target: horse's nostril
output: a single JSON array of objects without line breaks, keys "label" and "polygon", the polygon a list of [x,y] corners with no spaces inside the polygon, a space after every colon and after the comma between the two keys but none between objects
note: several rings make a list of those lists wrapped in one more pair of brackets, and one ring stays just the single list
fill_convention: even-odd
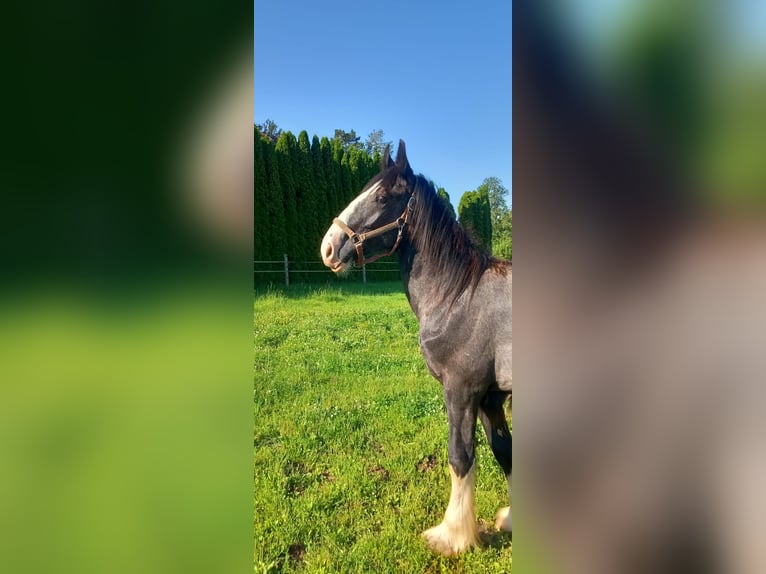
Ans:
[{"label": "horse's nostril", "polygon": [[324,247],[323,254],[325,260],[330,260],[333,255],[334,249],[332,243],[328,241],[329,242],[326,242]]}]

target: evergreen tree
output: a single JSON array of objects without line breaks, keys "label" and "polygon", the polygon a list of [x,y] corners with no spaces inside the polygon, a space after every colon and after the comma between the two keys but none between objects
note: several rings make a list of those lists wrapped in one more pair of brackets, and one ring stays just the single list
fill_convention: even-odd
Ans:
[{"label": "evergreen tree", "polygon": [[363,151],[356,148],[351,148],[349,151],[349,167],[351,174],[351,185],[353,196],[358,195],[367,179],[364,179],[365,174],[363,173],[362,160]]},{"label": "evergreen tree", "polygon": [[340,210],[339,202],[337,198],[338,186],[337,182],[338,178],[337,166],[333,159],[333,152],[331,142],[327,137],[323,137],[320,141],[320,145],[326,185],[325,192],[325,198],[327,205],[328,222],[338,214]]},{"label": "evergreen tree", "polygon": [[437,195],[441,198],[445,205],[451,213],[454,218],[456,216],[454,208],[451,203],[449,195],[443,187],[439,187],[437,190]]},{"label": "evergreen tree", "polygon": [[326,221],[328,225],[333,216],[327,198],[327,178],[322,153],[320,139],[314,134],[311,144],[311,154],[314,177],[314,187],[317,206],[317,212],[320,218]]},{"label": "evergreen tree", "polygon": [[264,159],[264,164],[267,180],[266,193],[264,193],[264,204],[260,207],[264,215],[263,219],[266,223],[262,231],[265,259],[277,260],[282,258],[287,249],[285,229],[285,213],[282,190],[279,172],[279,164],[274,146],[266,140],[261,140],[260,144]]},{"label": "evergreen tree", "polygon": [[366,166],[366,176],[364,181],[365,183],[374,176],[380,171],[380,165],[382,156],[381,152],[376,152],[373,156],[366,155],[365,168]]},{"label": "evergreen tree", "polygon": [[280,182],[281,186],[284,212],[284,227],[281,231],[282,235],[286,237],[286,245],[288,256],[293,260],[297,259],[298,243],[297,239],[298,219],[297,213],[295,171],[294,158],[296,154],[297,144],[295,137],[289,130],[280,134],[275,149],[278,161]]},{"label": "evergreen tree", "polygon": [[487,194],[477,190],[477,191],[466,191],[461,198],[458,207],[459,221],[464,227],[472,232],[476,239],[489,249],[491,249],[492,234],[491,233],[491,218],[489,206],[489,200]]},{"label": "evergreen tree", "polygon": [[346,189],[343,165],[343,159],[345,152],[341,141],[333,138],[332,143],[334,169],[336,178],[336,211],[339,211],[346,203]]},{"label": "evergreen tree", "polygon": [[342,190],[343,204],[347,204],[351,202],[354,196],[352,179],[349,153],[343,153],[341,164]]},{"label": "evergreen tree", "polygon": [[462,195],[458,205],[458,214],[460,224],[468,231],[472,233],[475,238],[479,239],[479,232],[476,220],[477,205],[478,199],[475,191],[466,191]]},{"label": "evergreen tree", "polygon": [[382,158],[382,151],[376,151],[371,159],[370,173],[372,178],[380,169],[381,162]]},{"label": "evergreen tree", "polygon": [[488,190],[489,189],[480,187],[477,191],[479,200],[479,211],[478,215],[481,228],[481,235],[480,237],[485,246],[491,251],[492,247],[492,225],[491,208]]},{"label": "evergreen tree", "polygon": [[267,250],[265,231],[265,219],[264,214],[268,193],[268,180],[266,170],[263,148],[261,141],[262,137],[259,130],[256,125],[254,132],[254,181],[253,224],[253,251],[255,259],[263,259]]},{"label": "evergreen tree", "polygon": [[308,133],[304,130],[299,133],[296,157],[296,201],[299,225],[303,232],[299,234],[297,240],[299,248],[297,257],[303,260],[311,260],[316,259],[317,246],[322,238],[318,230],[321,223],[319,219],[320,215],[314,187],[314,178],[310,143]]}]

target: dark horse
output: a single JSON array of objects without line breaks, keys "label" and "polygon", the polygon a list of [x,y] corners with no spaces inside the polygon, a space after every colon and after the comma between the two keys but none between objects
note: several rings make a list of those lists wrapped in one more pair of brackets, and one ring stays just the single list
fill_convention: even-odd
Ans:
[{"label": "dark horse", "polygon": [[[459,553],[479,543],[474,506],[475,466],[474,433],[477,417],[481,420],[494,454],[506,476],[510,503],[511,492],[512,442],[504,411],[504,401],[512,393],[512,267],[510,262],[494,258],[477,248],[423,175],[415,175],[407,160],[404,142],[400,141],[395,164],[386,147],[380,173],[368,182],[358,197],[349,204],[329,228],[321,244],[323,263],[337,273],[345,272],[353,265],[361,266],[382,256],[397,253],[406,294],[412,309],[419,321],[419,340],[422,353],[432,375],[442,383],[449,423],[449,463],[451,479],[450,499],[442,523],[422,533],[432,549],[443,554]],[[511,506],[499,509],[495,527],[511,532]]]}]

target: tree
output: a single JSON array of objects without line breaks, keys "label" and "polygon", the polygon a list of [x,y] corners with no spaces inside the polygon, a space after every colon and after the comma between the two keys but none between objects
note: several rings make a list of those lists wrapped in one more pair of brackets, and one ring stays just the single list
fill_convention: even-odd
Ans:
[{"label": "tree", "polygon": [[508,189],[503,186],[502,181],[498,178],[493,176],[484,179],[480,188],[486,188],[489,198],[493,224],[497,223],[509,210],[506,199],[509,194]]},{"label": "tree", "polygon": [[263,220],[266,224],[262,232],[264,249],[266,257],[270,259],[281,259],[287,248],[285,232],[285,213],[281,183],[279,175],[279,164],[274,147],[268,140],[261,140],[260,144],[262,149],[268,184],[266,188],[263,205],[256,205],[255,209],[261,209],[264,215]]},{"label": "tree", "polygon": [[296,193],[296,202],[299,224],[304,231],[297,239],[298,250],[295,256],[307,260],[315,258],[316,247],[322,237],[317,237],[320,224],[318,210],[320,206],[316,199],[313,168],[311,154],[311,147],[307,133],[305,129],[299,133],[296,152],[295,171]]},{"label": "tree", "polygon": [[380,169],[382,157],[382,152],[375,152],[371,158],[370,173],[371,177],[377,173]]},{"label": "tree", "polygon": [[449,195],[443,187],[439,187],[437,190],[437,194],[442,200],[454,218],[456,216],[455,211],[450,199]]},{"label": "tree", "polygon": [[359,147],[360,137],[356,135],[356,131],[352,130],[349,132],[339,129],[335,129],[333,139],[340,141],[342,145],[344,150],[348,150],[351,147]]},{"label": "tree", "polygon": [[297,249],[297,234],[293,232],[298,228],[297,206],[296,202],[295,159],[297,144],[295,137],[291,132],[287,131],[280,134],[275,150],[277,155],[284,213],[284,228],[280,231],[287,239],[287,252],[291,258],[295,258]]},{"label": "tree", "polygon": [[282,131],[273,120],[267,119],[261,124],[256,124],[256,126],[263,136],[264,136],[274,143],[277,141],[282,132]]},{"label": "tree", "polygon": [[472,232],[476,239],[480,241],[484,246],[491,250],[492,244],[492,235],[491,216],[489,203],[489,199],[486,189],[480,189],[478,190],[465,192],[461,198],[458,207],[459,221],[464,227]]},{"label": "tree", "polygon": [[487,177],[477,189],[488,195],[491,215],[492,235],[492,251],[494,255],[501,257],[510,259],[511,255],[512,235],[511,212],[507,204],[506,199],[509,195],[508,189],[504,187],[501,180],[496,177]]},{"label": "tree", "polygon": [[320,147],[322,155],[322,161],[324,169],[326,185],[325,192],[328,209],[328,215],[331,220],[340,211],[340,207],[338,198],[339,186],[338,184],[339,178],[338,170],[339,166],[334,162],[332,145],[327,137],[322,137],[320,141]]},{"label": "tree", "polygon": [[317,204],[318,215],[329,222],[333,217],[327,197],[327,178],[325,166],[322,153],[321,144],[318,136],[314,135],[311,144],[311,157],[314,176],[314,182],[315,200]]},{"label": "tree", "polygon": [[350,158],[349,153],[343,153],[342,158],[340,163],[342,180],[342,191],[341,195],[343,198],[343,204],[347,204],[350,203],[354,196],[353,183],[350,165]]},{"label": "tree", "polygon": [[351,173],[351,185],[352,193],[354,196],[358,194],[369,179],[367,171],[366,156],[364,150],[353,147],[349,151],[349,166]]},{"label": "tree", "polygon": [[343,166],[343,158],[346,155],[341,140],[334,138],[331,142],[332,148],[334,169],[336,181],[335,180],[336,211],[337,211],[347,203],[345,176]]},{"label": "tree", "polygon": [[261,135],[257,125],[254,129],[254,193],[253,234],[253,252],[256,259],[262,259],[267,250],[267,240],[265,226],[266,221],[265,216],[265,208],[269,191],[268,187],[269,183],[266,170],[264,154]]},{"label": "tree", "polygon": [[483,189],[481,186],[477,189],[479,210],[478,217],[481,226],[480,237],[481,241],[491,252],[493,235],[492,232],[492,222],[490,200],[488,190]]},{"label": "tree", "polygon": [[370,133],[364,143],[364,149],[368,155],[373,156],[377,154],[381,154],[387,145],[391,145],[392,141],[384,141],[384,131],[381,129],[377,129]]},{"label": "tree", "polygon": [[512,211],[508,210],[502,218],[496,227],[493,228],[493,254],[497,256],[510,260],[512,259]]}]

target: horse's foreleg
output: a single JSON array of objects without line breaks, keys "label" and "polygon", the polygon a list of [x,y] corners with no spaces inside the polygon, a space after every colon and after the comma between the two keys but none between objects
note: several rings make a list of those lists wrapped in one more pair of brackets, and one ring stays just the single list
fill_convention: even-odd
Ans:
[{"label": "horse's foreleg", "polygon": [[474,508],[475,464],[474,435],[478,406],[475,396],[459,391],[453,391],[446,384],[444,392],[449,422],[449,468],[451,479],[451,491],[449,503],[442,522],[438,525],[422,533],[432,550],[447,555],[459,553],[480,543]]},{"label": "horse's foreleg", "polygon": [[507,393],[501,392],[489,392],[480,403],[479,415],[494,455],[501,467],[506,477],[508,488],[509,506],[501,508],[496,515],[495,528],[511,533],[512,529],[511,499],[512,495],[512,439],[508,426],[503,406]]}]

